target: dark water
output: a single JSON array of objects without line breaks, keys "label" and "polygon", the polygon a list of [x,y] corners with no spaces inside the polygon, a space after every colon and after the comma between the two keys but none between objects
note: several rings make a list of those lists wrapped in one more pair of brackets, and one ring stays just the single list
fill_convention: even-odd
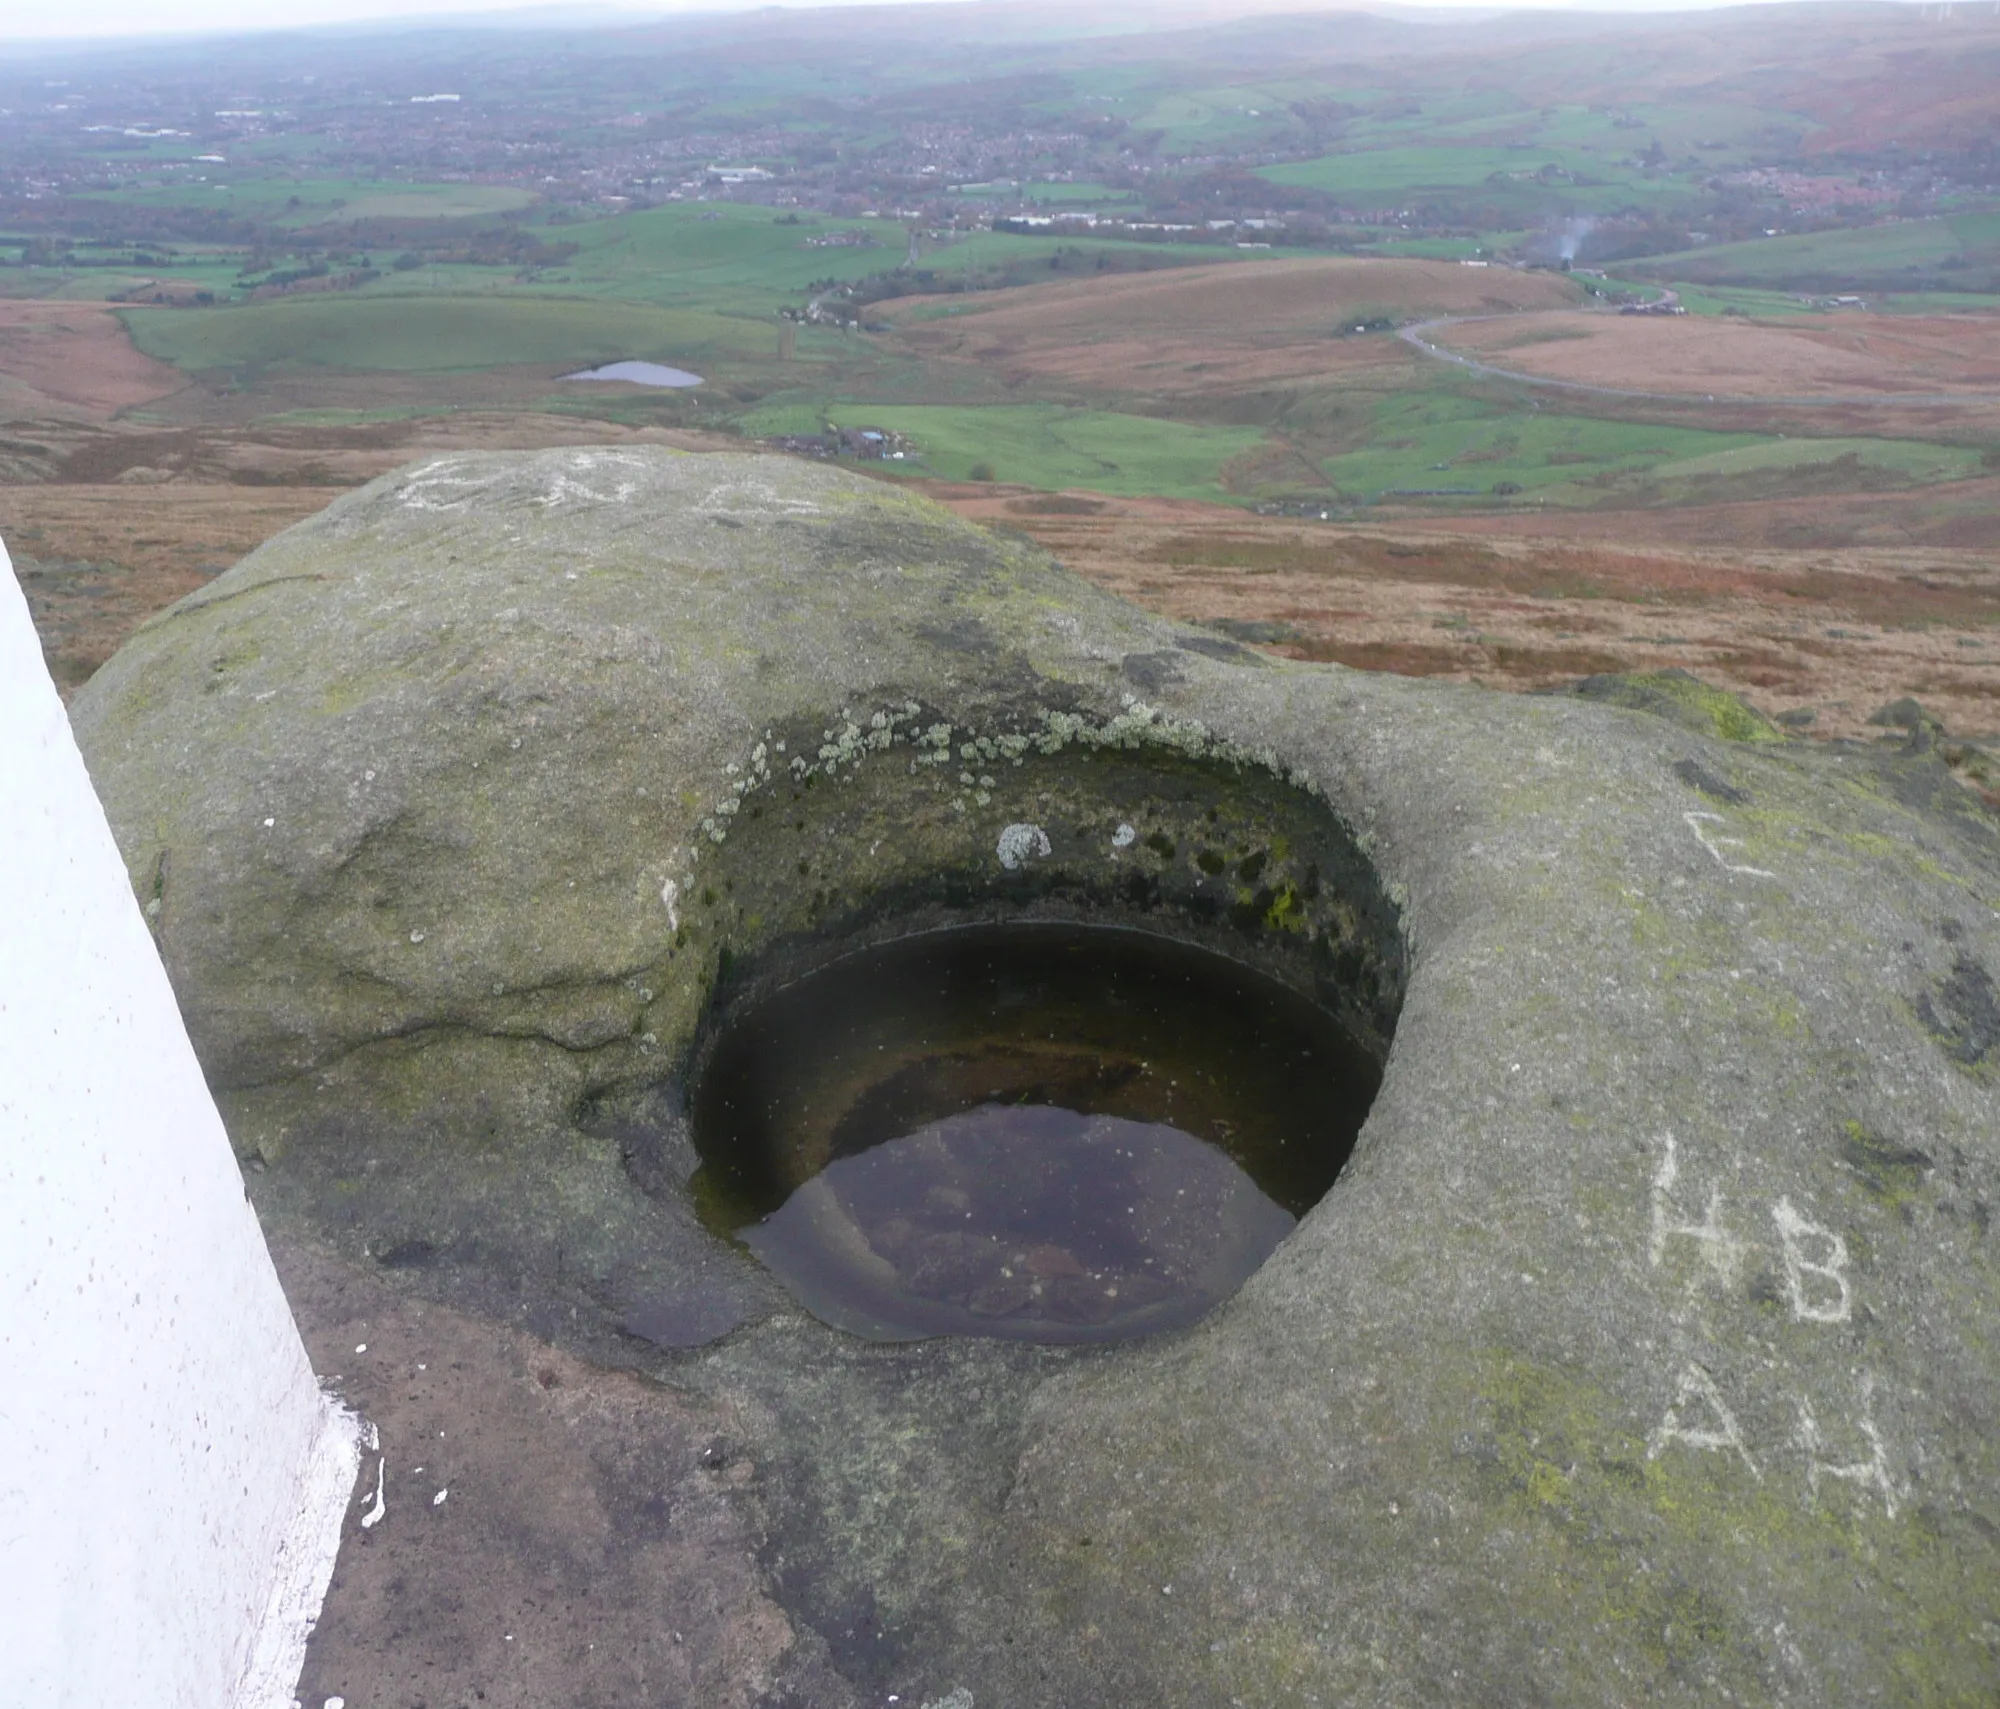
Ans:
[{"label": "dark water", "polygon": [[731,1018],[709,1054],[693,1100],[698,1199],[711,1222],[744,1241],[823,1321],[876,1340],[956,1333],[1068,1342],[1115,1339],[1190,1323],[1237,1289],[1334,1181],[1375,1093],[1379,1071],[1324,1010],[1267,977],[1219,955],[1135,931],[1021,924],[930,933],[875,947],[825,967]]}]

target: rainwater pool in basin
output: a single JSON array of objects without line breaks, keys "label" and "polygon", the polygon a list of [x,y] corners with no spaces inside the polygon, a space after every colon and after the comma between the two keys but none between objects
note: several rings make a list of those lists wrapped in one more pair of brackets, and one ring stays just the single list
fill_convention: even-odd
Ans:
[{"label": "rainwater pool in basin", "polygon": [[1114,1340],[1186,1326],[1235,1292],[1334,1182],[1379,1086],[1379,1068],[1327,1011],[1289,986],[1213,950],[1128,928],[1034,924],[957,927],[892,940],[841,957],[726,1014],[699,1059],[690,1116],[701,1165],[692,1185],[705,1221],[748,1247],[823,1322],[875,1341],[967,1334],[1069,1344]]}]

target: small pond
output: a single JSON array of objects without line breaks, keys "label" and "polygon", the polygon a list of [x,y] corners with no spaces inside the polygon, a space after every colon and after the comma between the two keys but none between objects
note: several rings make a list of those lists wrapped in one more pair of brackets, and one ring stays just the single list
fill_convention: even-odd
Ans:
[{"label": "small pond", "polygon": [[708,1223],[743,1243],[823,1322],[877,1341],[955,1333],[1052,1342],[1110,1341],[1190,1324],[1235,1291],[1333,1184],[1378,1087],[1379,1069],[1327,1012],[1290,988],[1222,954],[1124,928],[1023,924],[948,929],[899,939],[845,956],[729,1014],[704,1053],[692,1102],[698,1203]]},{"label": "small pond", "polygon": [[703,377],[688,371],[647,361],[626,360],[560,376],[567,381],[619,382],[662,388],[689,388],[704,384]]}]

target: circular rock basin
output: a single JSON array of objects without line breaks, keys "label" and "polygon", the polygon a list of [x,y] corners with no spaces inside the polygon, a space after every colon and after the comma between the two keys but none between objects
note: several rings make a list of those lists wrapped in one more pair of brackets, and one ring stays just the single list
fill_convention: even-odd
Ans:
[{"label": "circular rock basin", "polygon": [[1115,928],[1027,924],[929,932],[856,951],[730,1014],[706,1053],[692,1102],[697,1200],[710,1223],[743,1242],[825,1323],[881,1341],[957,1334],[1069,1343],[1119,1339],[1190,1324],[1236,1290],[1335,1180],[1376,1091],[1380,1069],[1330,1014],[1289,987],[1223,955],[1151,934]]}]

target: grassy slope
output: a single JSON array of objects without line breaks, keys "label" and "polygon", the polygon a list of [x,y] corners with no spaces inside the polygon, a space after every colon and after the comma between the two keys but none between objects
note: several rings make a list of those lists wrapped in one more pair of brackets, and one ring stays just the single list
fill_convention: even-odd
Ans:
[{"label": "grassy slope", "polygon": [[699,364],[705,355],[763,353],[775,339],[769,326],[701,311],[663,309],[640,304],[508,296],[464,297],[426,295],[340,297],[327,294],[210,311],[131,310],[124,317],[140,350],[194,372],[254,366],[320,366],[360,371],[447,372],[530,364],[583,363],[629,358]]},{"label": "grassy slope", "polygon": [[[1369,499],[1389,489],[1474,487],[1489,492],[1495,484],[1510,483],[1534,494],[1575,487],[1578,482],[1639,472],[1664,463],[1761,444],[1755,436],[1602,420],[1535,410],[1509,412],[1441,390],[1395,395],[1379,405],[1365,447],[1325,460],[1322,467],[1342,494]],[[1572,502],[1583,502],[1587,491],[1564,495]]]},{"label": "grassy slope", "polygon": [[229,168],[217,166],[209,181],[106,192],[83,199],[136,207],[195,207],[272,219],[293,227],[367,219],[439,220],[485,216],[532,206],[536,199],[529,191],[512,187],[463,184],[422,184],[384,181],[240,176]]},{"label": "grassy slope", "polygon": [[1911,441],[1864,438],[1785,438],[1565,415],[1534,409],[1512,411],[1439,389],[1398,394],[1379,404],[1364,447],[1326,459],[1321,465],[1336,488],[1349,497],[1368,499],[1394,489],[1476,488],[1485,493],[1503,482],[1552,504],[1591,505],[1652,488],[1757,478],[1767,483],[1822,478],[1845,458],[1857,481],[1898,486],[1968,478],[1978,472],[1981,460],[1976,450]]},{"label": "grassy slope", "polygon": [[[1534,173],[1547,166],[1609,178],[1616,172],[1598,157],[1570,148],[1417,146],[1385,148],[1330,156],[1263,169],[1261,175],[1278,184],[1297,185],[1343,195],[1392,194],[1433,187],[1448,188],[1482,185],[1495,173]],[[1621,184],[1627,175],[1615,174]]]},{"label": "grassy slope", "polygon": [[1072,410],[1044,404],[969,408],[828,401],[782,405],[752,412],[740,425],[752,435],[817,432],[828,418],[842,425],[884,427],[909,435],[921,456],[921,471],[966,480],[975,465],[985,463],[1000,480],[1050,488],[1078,486],[1124,495],[1168,494],[1221,501],[1229,497],[1219,478],[1223,464],[1261,443],[1259,429],[1204,427],[1101,411]]},{"label": "grassy slope", "polygon": [[1131,264],[1136,258],[1157,265],[1200,265],[1253,258],[1227,244],[1173,243],[982,231],[925,255],[919,265],[944,274],[1015,268],[1033,262],[1045,262],[1059,250],[1091,259],[1103,254],[1115,263]]},{"label": "grassy slope", "polygon": [[1680,252],[1626,264],[1626,270],[1646,276],[1694,282],[1857,290],[1908,282],[1912,274],[1928,274],[1957,262],[1990,269],[2000,264],[2000,214],[1889,222],[1882,225],[1769,238]]},{"label": "grassy slope", "polygon": [[1851,456],[1868,469],[1919,484],[1972,477],[1981,469],[1981,454],[1973,449],[1916,442],[1862,438],[1798,439],[1792,437],[1660,464],[1650,472],[1662,482],[1789,470],[1808,470]]},{"label": "grassy slope", "polygon": [[[904,229],[894,220],[850,220],[804,215],[797,225],[779,224],[770,210],[754,207],[681,205],[557,228],[546,234],[550,239],[579,244],[580,253],[557,269],[549,288],[643,302],[704,304],[724,313],[770,317],[783,305],[803,302],[809,282],[827,278],[856,279],[899,265],[907,251]],[[815,248],[809,240],[847,229],[862,231],[877,240],[870,248]]]},{"label": "grassy slope", "polygon": [[[780,226],[768,209],[675,207],[552,228],[547,237],[579,245],[571,260],[521,280],[490,266],[425,267],[412,274],[388,273],[361,292],[301,296],[215,310],[133,311],[125,317],[140,349],[190,371],[292,365],[406,372],[464,371],[500,366],[649,358],[698,368],[705,358],[763,356],[775,349],[777,308],[803,299],[809,280],[860,276],[895,264],[903,254],[903,233],[893,222],[815,221]],[[813,249],[808,240],[846,226],[879,231],[879,248]]]}]

